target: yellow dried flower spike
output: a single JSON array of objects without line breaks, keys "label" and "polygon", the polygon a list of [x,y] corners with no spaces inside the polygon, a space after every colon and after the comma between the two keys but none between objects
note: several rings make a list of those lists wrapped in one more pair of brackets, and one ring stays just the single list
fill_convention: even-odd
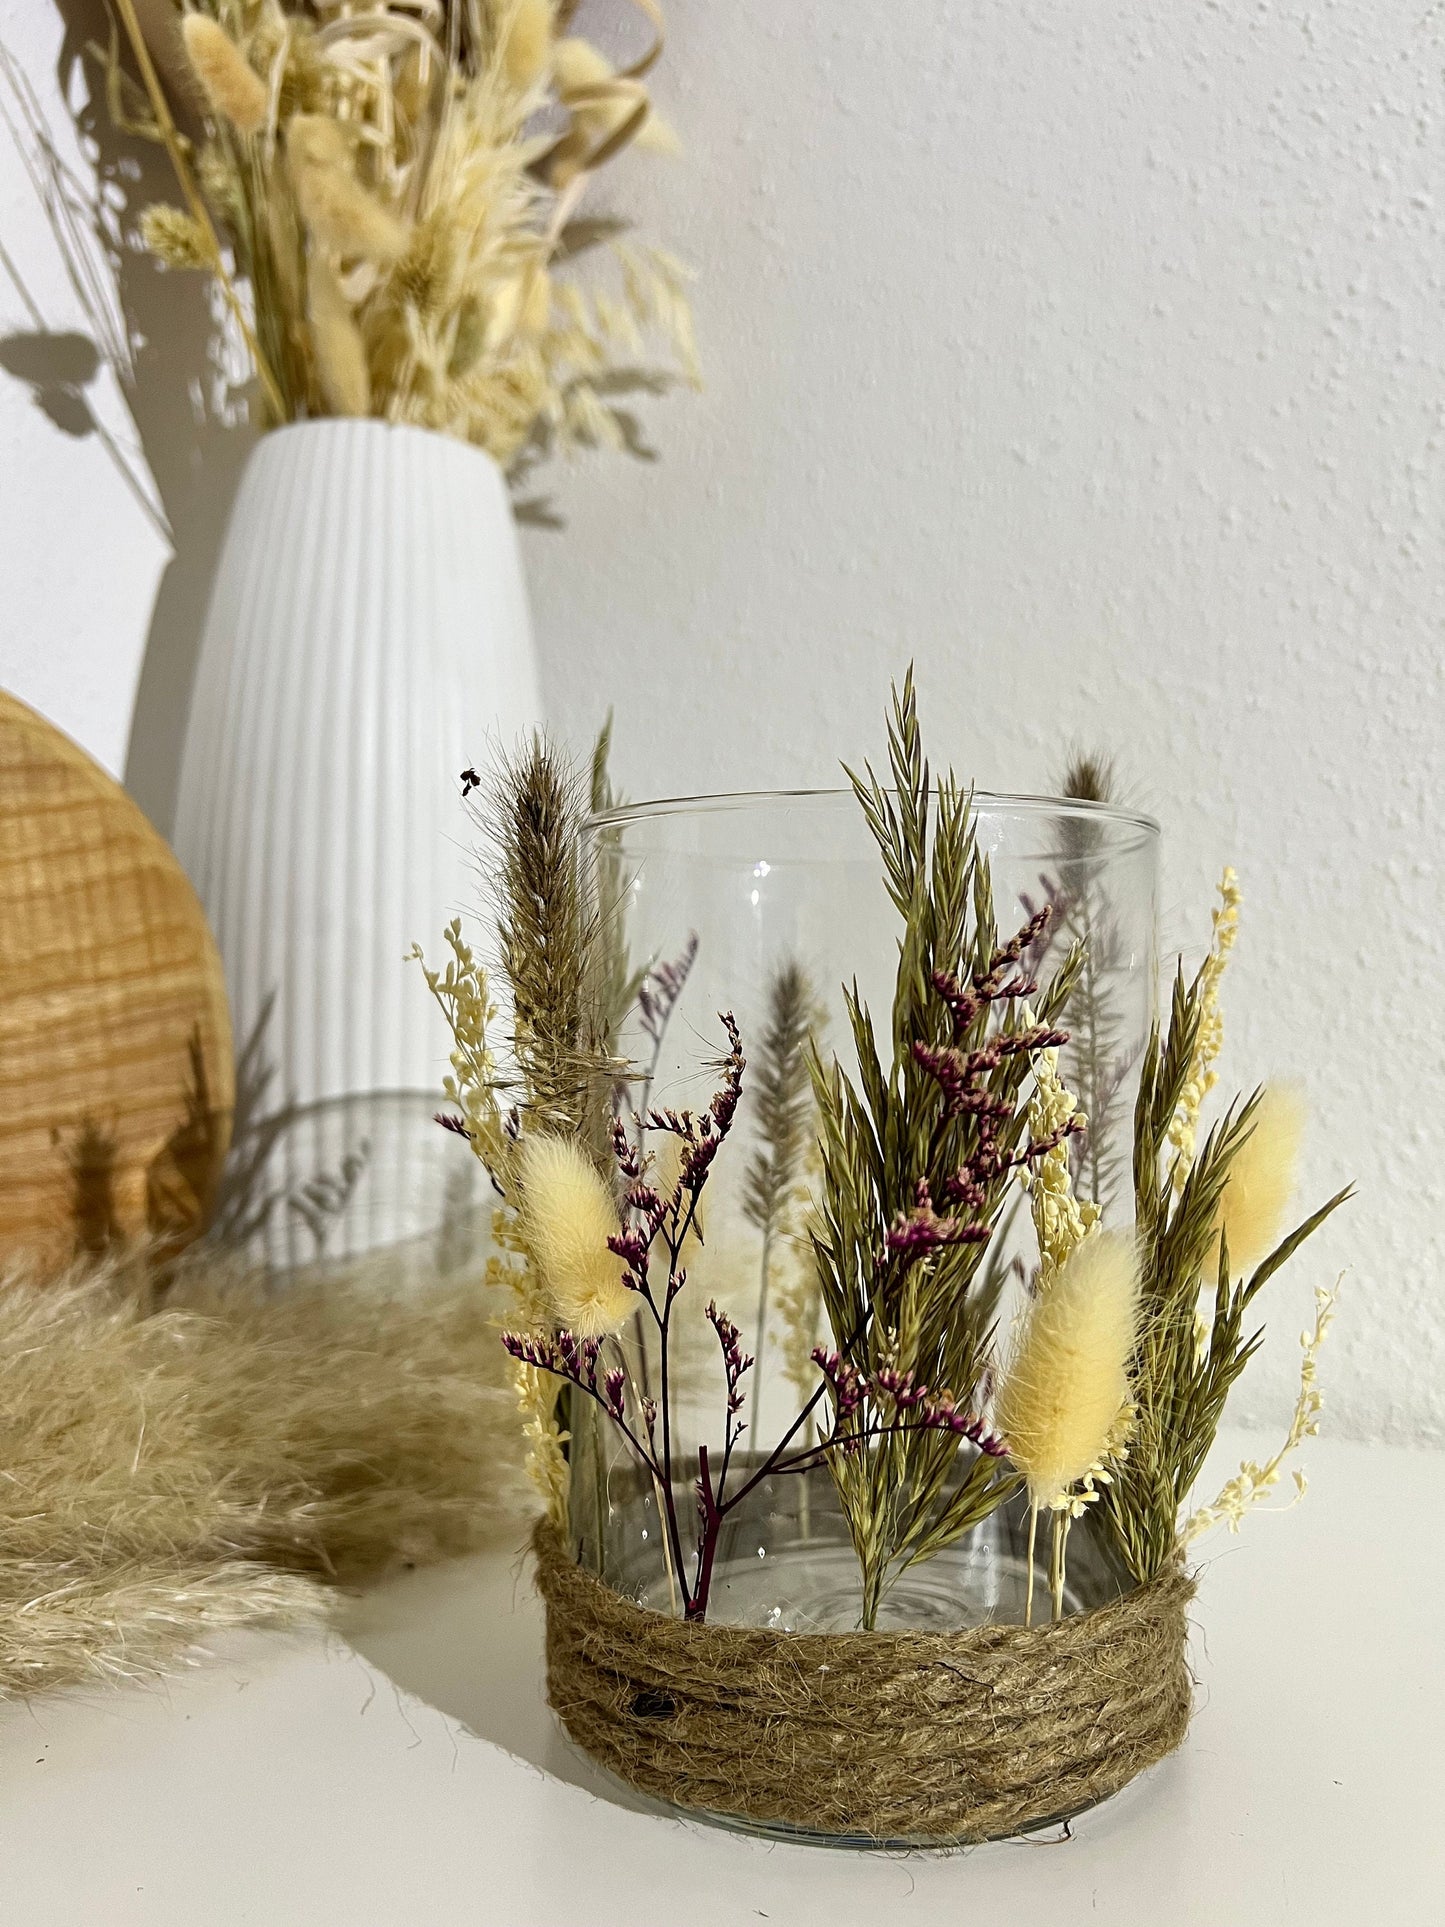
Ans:
[{"label": "yellow dried flower spike", "polygon": [[[1090,1200],[1075,1198],[1069,1162],[1068,1140],[1058,1143],[1038,1160],[1026,1178],[1040,1259],[1039,1290],[1045,1291],[1073,1251],[1100,1222],[1099,1206]],[[1045,1142],[1079,1113],[1076,1099],[1059,1078],[1057,1049],[1038,1052],[1034,1062],[1035,1091],[1029,1107],[1029,1131],[1032,1139]],[[1025,1008],[1023,1018],[1026,1023],[1034,1022],[1032,1012]]]},{"label": "yellow dried flower spike", "polygon": [[201,13],[187,13],[182,20],[181,31],[186,53],[211,111],[228,122],[240,134],[248,137],[261,131],[267,122],[269,104],[267,87],[242,52],[217,21]]},{"label": "yellow dried flower spike", "polygon": [[573,1138],[541,1133],[523,1139],[517,1155],[521,1234],[562,1326],[583,1337],[601,1337],[618,1331],[634,1309],[634,1299],[622,1280],[623,1262],[608,1249],[607,1239],[620,1229],[613,1197],[589,1158]]},{"label": "yellow dried flower spike", "polygon": [[[563,1448],[570,1437],[557,1420],[561,1383],[553,1376],[514,1358],[511,1376],[526,1447],[526,1471],[552,1522],[562,1530],[567,1518],[569,1471]],[[522,1243],[515,1211],[501,1206],[493,1213],[492,1229],[497,1251],[488,1262],[488,1285],[510,1291],[516,1309],[509,1322],[528,1334],[541,1335],[551,1329],[552,1312]]]},{"label": "yellow dried flower spike", "polygon": [[1219,999],[1220,984],[1237,936],[1241,895],[1234,870],[1226,866],[1218,887],[1220,902],[1212,914],[1213,931],[1210,951],[1201,970],[1201,996],[1199,1024],[1188,1074],[1169,1132],[1169,1141],[1176,1154],[1175,1187],[1181,1189],[1194,1161],[1201,1106],[1218,1081],[1213,1067],[1223,1043],[1223,1022]]}]

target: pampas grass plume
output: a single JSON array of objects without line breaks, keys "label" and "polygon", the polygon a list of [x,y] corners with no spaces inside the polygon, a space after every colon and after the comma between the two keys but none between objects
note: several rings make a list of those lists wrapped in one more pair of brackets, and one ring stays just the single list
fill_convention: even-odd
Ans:
[{"label": "pampas grass plume", "polygon": [[607,1240],[620,1229],[613,1198],[587,1155],[573,1138],[541,1133],[523,1139],[519,1152],[522,1234],[562,1324],[580,1337],[600,1337],[619,1330],[633,1309],[633,1296],[622,1282],[622,1261],[608,1249]]},{"label": "pampas grass plume", "polygon": [[1134,1241],[1120,1234],[1095,1232],[1076,1247],[1049,1285],[1032,1304],[1001,1391],[996,1418],[1015,1465],[1025,1477],[1034,1506],[1049,1506],[1097,1464],[1128,1395],[1127,1368],[1136,1337],[1140,1267]]},{"label": "pampas grass plume", "polygon": [[268,93],[265,85],[235,43],[217,21],[201,13],[187,13],[180,25],[187,56],[212,111],[227,120],[243,136],[254,135],[264,127],[268,113]]},{"label": "pampas grass plume", "polygon": [[1214,1249],[1217,1263],[1217,1231],[1223,1229],[1232,1271],[1249,1270],[1277,1244],[1295,1184],[1298,1155],[1307,1113],[1302,1096],[1292,1086],[1267,1086],[1255,1111],[1253,1129],[1232,1160],[1220,1203]]},{"label": "pampas grass plume", "polygon": [[405,226],[354,178],[349,140],[340,123],[323,114],[297,114],[287,123],[286,144],[289,171],[298,206],[313,239],[341,256],[358,257],[382,265],[395,262],[404,251],[409,237]]},{"label": "pampas grass plume", "polygon": [[72,1682],[137,1676],[166,1668],[194,1641],[228,1625],[313,1623],[332,1612],[335,1583],[354,1584],[401,1561],[419,1563],[517,1540],[528,1512],[514,1402],[495,1328],[502,1304],[469,1268],[443,1279],[422,1256],[401,1250],[276,1281],[199,1247],[183,1259],[158,1312],[143,1253],[56,1277],[0,1261],[0,1699]]}]

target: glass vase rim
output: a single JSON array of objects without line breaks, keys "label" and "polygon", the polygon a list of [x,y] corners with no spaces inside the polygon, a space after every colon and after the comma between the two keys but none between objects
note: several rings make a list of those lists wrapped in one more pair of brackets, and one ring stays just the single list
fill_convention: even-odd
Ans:
[{"label": "glass vase rim", "polygon": [[[586,819],[590,831],[625,827],[628,823],[653,821],[671,815],[714,814],[773,805],[847,802],[856,806],[855,792],[846,786],[716,792],[638,800],[591,812]],[[975,788],[971,793],[973,805],[1002,812],[1013,811],[1031,818],[1074,819],[1125,828],[1135,833],[1128,843],[1115,848],[1134,847],[1140,842],[1160,839],[1162,829],[1157,819],[1143,811],[1113,803],[1028,792],[1006,792]],[[886,794],[897,795],[897,791],[887,786]]]}]

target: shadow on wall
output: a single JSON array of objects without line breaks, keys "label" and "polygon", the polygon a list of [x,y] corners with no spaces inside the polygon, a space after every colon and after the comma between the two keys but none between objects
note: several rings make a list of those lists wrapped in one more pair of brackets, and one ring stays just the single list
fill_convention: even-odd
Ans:
[{"label": "shadow on wall", "polygon": [[[251,444],[243,395],[250,376],[242,360],[229,360],[225,332],[218,326],[208,277],[163,269],[144,249],[138,234],[140,213],[151,202],[179,199],[168,161],[160,147],[116,128],[107,101],[103,55],[112,30],[103,0],[55,0],[64,28],[56,75],[95,183],[69,178],[63,207],[43,187],[49,168],[28,155],[73,282],[95,325],[95,338],[43,329],[0,340],[0,369],[30,388],[37,406],[67,436],[97,434],[152,517],[164,521],[173,552],[156,593],[137,686],[124,779],[127,788],[164,836],[171,834],[183,736],[211,581],[242,464]],[[107,358],[129,409],[151,486],[138,476],[94,412],[84,391]]]}]

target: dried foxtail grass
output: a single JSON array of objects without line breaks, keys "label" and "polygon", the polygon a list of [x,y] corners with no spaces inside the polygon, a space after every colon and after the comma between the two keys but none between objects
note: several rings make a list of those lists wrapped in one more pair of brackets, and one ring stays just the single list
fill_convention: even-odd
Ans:
[{"label": "dried foxtail grass", "polygon": [[271,1289],[225,1262],[196,1260],[179,1272],[163,1311],[147,1314],[150,1287],[140,1267],[117,1262],[44,1282],[14,1267],[0,1277],[0,1695],[158,1671],[206,1633],[235,1625],[312,1623],[328,1613],[335,1589],[398,1561],[423,1561],[469,1550],[497,1533],[516,1535],[524,1514],[516,1429],[489,1297],[473,1282],[407,1281],[383,1261]]}]

